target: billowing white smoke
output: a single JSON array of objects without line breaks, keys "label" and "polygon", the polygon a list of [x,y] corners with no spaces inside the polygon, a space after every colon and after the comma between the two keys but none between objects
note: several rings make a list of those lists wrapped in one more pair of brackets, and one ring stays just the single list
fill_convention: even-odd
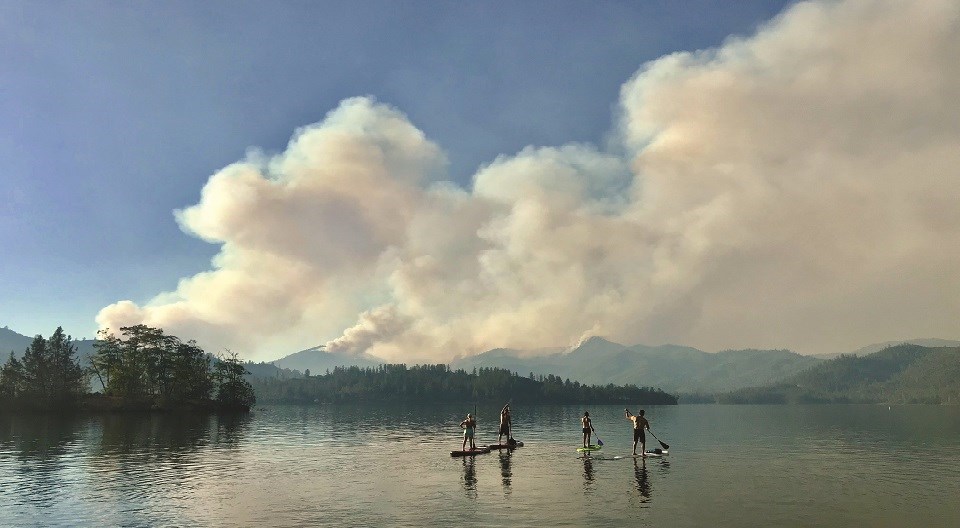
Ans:
[{"label": "billowing white smoke", "polygon": [[593,333],[624,342],[676,342],[710,349],[777,346],[808,352],[845,351],[869,342],[923,336],[955,337],[960,297],[960,73],[960,3],[930,0],[798,4],[749,39],[733,39],[714,51],[674,54],[648,64],[622,88],[619,146],[606,153],[588,145],[525,149],[481,168],[469,190],[444,182],[444,154],[398,112],[367,98],[347,99],[322,122],[299,131],[283,154],[267,160],[257,155],[219,171],[204,187],[200,203],[176,214],[185,231],[222,246],[213,270],[182,280],[175,292],[160,295],[143,307],[125,300],[102,309],[97,322],[107,328],[145,321],[211,347],[229,347],[249,357],[269,358],[326,340],[331,351],[366,351],[395,361],[443,360],[500,346],[527,348],[572,344]]}]

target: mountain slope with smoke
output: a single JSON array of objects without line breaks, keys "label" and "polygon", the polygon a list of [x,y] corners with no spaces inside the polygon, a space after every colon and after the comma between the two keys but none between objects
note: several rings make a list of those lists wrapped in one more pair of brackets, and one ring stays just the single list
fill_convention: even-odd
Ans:
[{"label": "mountain slope with smoke", "polygon": [[482,166],[467,189],[446,181],[444,153],[397,110],[365,97],[346,100],[320,123],[299,130],[285,152],[273,157],[255,154],[212,175],[197,204],[176,213],[185,232],[223,246],[210,271],[189,278],[142,306],[125,300],[103,308],[96,319],[103,328],[142,322],[197,339],[208,348],[229,347],[251,357],[268,357],[272,347],[327,344],[329,351],[367,352],[388,360],[441,361],[498,347],[529,348],[576,344],[588,335],[604,335],[621,342],[681,343],[705,349],[784,347],[811,353],[852,349],[860,343],[918,335],[952,336],[960,306],[960,276],[953,271],[960,258],[960,106],[960,8],[954,1],[799,3],[748,38],[732,38],[718,49],[669,55],[646,65],[622,87],[615,138],[607,151],[583,144],[523,149]]}]

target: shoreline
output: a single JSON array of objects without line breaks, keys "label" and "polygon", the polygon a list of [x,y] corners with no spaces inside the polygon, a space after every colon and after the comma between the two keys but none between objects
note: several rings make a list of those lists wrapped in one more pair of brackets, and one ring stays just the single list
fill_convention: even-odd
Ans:
[{"label": "shoreline", "polygon": [[127,400],[93,393],[85,395],[78,400],[70,403],[51,406],[41,406],[12,402],[6,405],[0,405],[0,415],[68,415],[91,414],[143,414],[166,413],[216,414],[249,413],[251,406],[232,404],[225,404],[212,400],[191,400],[180,402],[165,402],[153,400]]}]

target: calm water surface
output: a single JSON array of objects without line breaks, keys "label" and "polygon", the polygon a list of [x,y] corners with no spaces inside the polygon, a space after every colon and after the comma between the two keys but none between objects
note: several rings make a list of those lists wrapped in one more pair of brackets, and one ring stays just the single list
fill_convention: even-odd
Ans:
[{"label": "calm water surface", "polygon": [[[461,445],[457,424],[471,408],[451,406],[356,406],[264,407],[244,417],[117,416],[68,419],[0,417],[0,526],[485,526],[731,526],[960,526],[960,408],[932,406],[683,406],[647,408],[654,433],[672,446],[669,458],[642,460],[615,457],[630,454],[630,426],[617,406],[588,407],[605,448],[588,459],[578,456],[580,406],[515,406],[515,436],[527,445],[513,452],[494,453],[463,459],[448,456]],[[480,406],[479,444],[495,442],[498,408]]]}]

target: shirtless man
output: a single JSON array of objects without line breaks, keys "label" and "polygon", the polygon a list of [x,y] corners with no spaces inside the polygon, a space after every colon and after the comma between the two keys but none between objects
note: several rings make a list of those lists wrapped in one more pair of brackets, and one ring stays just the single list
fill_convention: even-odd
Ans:
[{"label": "shirtless man", "polygon": [[586,410],[582,418],[581,417],[583,436],[583,448],[589,447],[593,429],[591,420],[589,414]]},{"label": "shirtless man", "polygon": [[637,416],[633,415],[625,408],[625,417],[633,422],[633,455],[637,456],[637,443],[640,442],[642,456],[646,456],[645,443],[645,430],[649,430],[649,423],[644,416],[645,412],[642,408]]},{"label": "shirtless man", "polygon": [[498,439],[498,444],[502,444],[501,438],[506,434],[509,444],[512,437],[511,431],[512,425],[509,403],[502,408],[500,415],[500,425]]},{"label": "shirtless man", "polygon": [[466,452],[466,446],[469,439],[471,451],[476,449],[474,437],[475,436],[476,420],[471,414],[467,414],[466,419],[460,423],[460,427],[464,429],[464,436],[462,450]]}]

